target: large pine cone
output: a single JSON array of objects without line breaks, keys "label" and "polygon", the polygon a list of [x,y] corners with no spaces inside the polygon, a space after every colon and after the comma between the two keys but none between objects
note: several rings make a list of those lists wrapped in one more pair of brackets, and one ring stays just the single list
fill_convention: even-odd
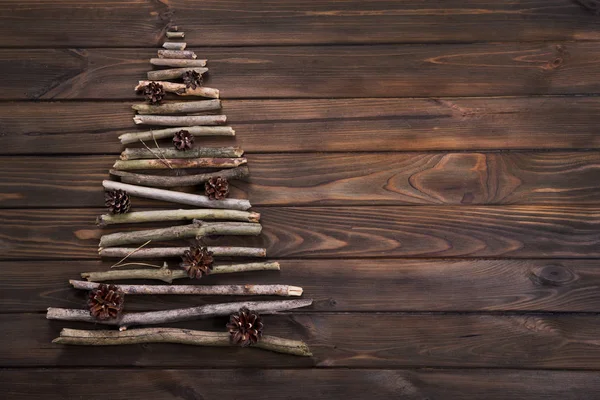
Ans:
[{"label": "large pine cone", "polygon": [[177,150],[183,151],[188,150],[192,148],[194,143],[194,137],[189,131],[185,130],[181,130],[176,132],[173,138],[173,142],[174,146]]},{"label": "large pine cone", "polygon": [[88,303],[88,307],[91,315],[98,320],[104,320],[115,319],[119,317],[124,307],[124,294],[118,287],[114,285],[100,284],[98,288],[91,291],[89,295]]},{"label": "large pine cone", "polygon": [[212,252],[208,251],[207,247],[197,246],[192,246],[190,249],[185,251],[182,257],[182,262],[180,266],[187,271],[189,277],[195,279],[199,279],[204,275],[208,275],[213,266],[214,261]]},{"label": "large pine cone", "polygon": [[129,195],[125,191],[121,190],[113,190],[105,192],[105,204],[111,214],[120,214],[127,213],[131,206]]},{"label": "large pine cone", "polygon": [[229,184],[226,178],[219,177],[211,177],[205,184],[205,193],[208,198],[212,200],[223,200],[228,196],[229,192]]},{"label": "large pine cone", "polygon": [[187,88],[195,89],[203,84],[203,79],[201,74],[193,70],[188,70],[182,75],[183,81]]},{"label": "large pine cone", "polygon": [[579,4],[592,13],[597,14],[595,15],[600,15],[600,0],[577,0]]},{"label": "large pine cone", "polygon": [[263,324],[258,313],[252,311],[245,307],[243,307],[236,313],[230,315],[230,322],[226,325],[231,337],[231,343],[245,347],[258,343],[262,336]]},{"label": "large pine cone", "polygon": [[155,82],[151,82],[144,87],[144,94],[146,99],[149,103],[153,105],[158,104],[162,101],[165,95],[165,92],[162,84]]}]

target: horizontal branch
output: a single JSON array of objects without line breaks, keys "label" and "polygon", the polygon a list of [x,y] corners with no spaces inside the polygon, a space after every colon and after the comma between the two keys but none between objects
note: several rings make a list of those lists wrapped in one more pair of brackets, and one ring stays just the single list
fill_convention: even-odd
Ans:
[{"label": "horizontal branch", "polygon": [[207,65],[207,60],[203,60],[195,59],[197,60],[183,59],[178,59],[156,58],[151,58],[150,61],[151,64],[156,66],[177,67],[203,67]]},{"label": "horizontal branch", "polygon": [[[118,284],[119,289],[126,295],[195,295],[218,296],[222,295],[241,296],[281,296],[288,297],[301,296],[304,290],[300,287],[285,285],[254,285],[250,284],[242,285],[134,285]],[[75,289],[88,290],[93,290],[99,287],[101,283],[73,280],[68,281]]]},{"label": "horizontal branch", "polygon": [[244,156],[239,158],[194,158],[154,159],[122,160],[118,160],[113,164],[112,168],[116,170],[145,170],[168,169],[183,169],[206,168],[234,168],[247,163],[247,160]]},{"label": "horizontal branch", "polygon": [[175,191],[147,187],[127,184],[108,180],[103,180],[103,187],[107,190],[125,190],[129,195],[171,202],[180,204],[184,204],[199,207],[240,210],[246,210],[252,207],[248,200],[236,199],[212,200],[205,196],[186,193]]},{"label": "horizontal branch", "polygon": [[208,173],[190,175],[174,176],[151,175],[134,173],[114,170],[109,171],[111,175],[119,176],[122,182],[132,184],[153,187],[171,187],[194,186],[205,182],[214,177],[221,177],[230,180],[241,180],[246,179],[249,175],[249,170],[247,166],[242,166]]},{"label": "horizontal branch", "polygon": [[183,102],[165,103],[160,105],[138,104],[133,105],[132,109],[136,111],[140,114],[166,114],[189,113],[196,113],[221,109],[221,102],[217,99],[209,100],[189,101]]},{"label": "horizontal branch", "polygon": [[159,50],[158,51],[158,57],[161,58],[165,58],[186,59],[196,59],[197,55],[192,51],[186,50],[173,50],[161,49]]},{"label": "horizontal branch", "polygon": [[200,147],[182,151],[172,148],[159,148],[150,150],[145,148],[127,148],[120,154],[120,160],[152,159],[156,158],[157,154],[165,158],[190,158],[223,157],[230,158],[242,156],[244,152],[241,148],[231,147]]},{"label": "horizontal branch", "polygon": [[235,136],[235,131],[230,126],[218,126],[214,127],[204,126],[190,126],[188,127],[179,127],[139,132],[126,133],[119,136],[119,138],[122,144],[128,144],[137,142],[141,140],[146,141],[156,139],[172,138],[179,130],[186,130],[195,137],[212,136]]},{"label": "horizontal branch", "polygon": [[176,79],[181,77],[188,71],[192,70],[196,72],[201,75],[207,72],[209,70],[204,67],[187,67],[183,68],[179,68],[147,71],[147,78],[154,81],[163,80]]},{"label": "horizontal branch", "polygon": [[[168,82],[166,81],[161,81],[161,85],[162,85],[165,92],[173,93],[182,96],[195,96],[211,98],[219,98],[219,91],[218,89],[203,87],[205,86],[199,86],[194,89],[187,88],[185,84],[181,83]],[[135,87],[135,91],[138,92],[142,90],[147,85],[152,81],[144,80],[146,81],[139,81],[137,86]]]},{"label": "horizontal branch", "polygon": [[312,303],[312,299],[298,299],[294,300],[262,301],[239,302],[212,304],[200,306],[161,311],[157,311],[130,313],[123,313],[118,319],[110,320],[97,320],[91,316],[88,310],[76,309],[48,308],[46,318],[51,320],[76,321],[118,326],[123,330],[131,326],[146,325],[152,325],[217,317],[218,316],[227,316],[238,311],[241,307],[246,307],[258,313],[267,314],[294,309],[310,306]]},{"label": "horizontal branch", "polygon": [[168,50],[185,50],[185,49],[187,45],[185,42],[164,42],[162,47]]},{"label": "horizontal branch", "polygon": [[[153,259],[176,258],[183,256],[184,252],[190,249],[187,247],[176,247],[136,248],[111,247],[99,250],[99,255],[103,257],[122,258],[126,257],[129,259]],[[266,248],[240,247],[216,246],[208,246],[207,250],[213,253],[213,256],[220,257],[258,257],[256,258],[266,257]]]},{"label": "horizontal branch", "polygon": [[173,116],[151,115],[135,115],[133,119],[136,124],[141,124],[163,126],[192,126],[221,125],[226,123],[227,119],[225,115],[190,116]]},{"label": "horizontal branch", "polygon": [[117,224],[124,224],[167,221],[179,221],[192,220],[196,219],[206,221],[222,220],[226,221],[259,222],[260,218],[260,214],[255,212],[221,209],[180,209],[176,210],[163,210],[149,211],[131,212],[123,214],[105,214],[98,217],[96,222],[99,226],[103,226]]},{"label": "horizontal branch", "polygon": [[122,245],[126,244],[143,243],[150,240],[155,241],[165,241],[181,239],[194,238],[198,239],[205,236],[218,235],[255,236],[260,234],[263,227],[257,223],[233,222],[200,222],[196,219],[193,224],[187,225],[153,229],[138,231],[120,232],[104,235],[101,237],[99,246],[102,248]]},{"label": "horizontal branch", "polygon": [[[154,343],[171,343],[189,345],[219,347],[232,347],[229,332],[212,332],[173,328],[144,328],[124,331],[92,330],[94,331],[70,329],[66,328],[61,331],[60,336],[51,342],[66,345],[81,345],[100,346]],[[264,335],[259,342],[249,347],[286,354],[309,357],[313,355],[305,342]]]},{"label": "horizontal branch", "polygon": [[185,37],[185,33],[183,32],[166,32],[166,37],[170,39],[184,38]]}]

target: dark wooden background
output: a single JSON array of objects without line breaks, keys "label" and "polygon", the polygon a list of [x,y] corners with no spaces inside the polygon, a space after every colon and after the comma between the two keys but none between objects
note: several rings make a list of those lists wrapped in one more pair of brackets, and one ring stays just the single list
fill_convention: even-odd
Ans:
[{"label": "dark wooden background", "polygon": [[[569,0],[240,1],[208,0],[73,1],[5,0],[0,3],[0,389],[4,398],[193,399],[259,398],[280,399],[600,399],[600,20]],[[106,348],[65,348],[50,343],[62,326],[87,326],[46,321],[46,306],[81,307],[84,298],[66,285],[82,271],[108,268],[95,254],[100,231],[93,223],[102,206],[101,181],[121,148],[116,136],[132,129],[133,85],[144,76],[169,23],[185,29],[188,46],[210,62],[209,86],[221,89],[224,111],[237,132],[237,144],[248,152],[252,182],[236,185],[234,196],[248,197],[263,216],[265,235],[243,242],[266,246],[271,257],[282,262],[282,272],[218,278],[218,282],[288,283],[302,286],[315,303],[311,308],[266,319],[269,333],[306,340],[316,355],[311,360],[251,350],[196,348],[161,344]],[[133,300],[130,310],[161,309],[216,299],[152,297]],[[190,328],[223,329],[224,319],[180,324]],[[225,140],[209,140],[207,144],[231,144]],[[137,201],[140,208],[158,204]]]}]

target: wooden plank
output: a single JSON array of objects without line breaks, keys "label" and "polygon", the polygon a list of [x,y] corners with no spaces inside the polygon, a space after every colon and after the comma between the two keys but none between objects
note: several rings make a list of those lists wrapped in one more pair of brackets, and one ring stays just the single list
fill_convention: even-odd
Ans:
[{"label": "wooden plank", "polygon": [[[600,321],[596,316],[549,316],[446,315],[424,314],[324,314],[299,312],[265,317],[265,331],[273,335],[306,341],[315,356],[311,358],[295,357],[258,350],[237,348],[207,348],[179,345],[153,344],[113,347],[90,347],[54,345],[49,343],[63,327],[94,329],[94,324],[48,321],[43,314],[0,314],[0,335],[10,339],[2,343],[0,354],[0,367],[33,366],[182,367],[236,368],[244,367],[349,367],[392,368],[415,367],[472,367],[574,369],[596,370],[600,368],[600,349],[597,338]],[[221,331],[225,330],[226,318],[217,318],[172,325],[180,328]]]},{"label": "wooden plank", "polygon": [[[408,153],[270,154],[248,155],[251,176],[249,182],[232,182],[231,198],[250,198],[253,205],[332,205],[489,204],[598,204],[600,200],[600,152],[537,153],[526,152],[522,153]],[[0,207],[104,207],[103,189],[98,183],[107,177],[115,156],[94,156],[90,157],[0,157]],[[134,199],[133,206],[159,205],[163,203]],[[189,188],[195,192],[203,189]]]},{"label": "wooden plank", "polygon": [[[200,57],[209,59],[210,76],[205,85],[220,89],[222,98],[317,98],[474,96],[576,94],[598,93],[600,89],[600,67],[596,61],[600,56],[600,42],[575,42],[568,43],[436,45],[431,47],[414,45],[278,47],[224,48],[201,48],[196,51]],[[36,50],[0,49],[0,69],[4,72],[0,87],[0,99],[135,99],[133,87],[138,79],[142,79],[149,68],[148,60],[155,52],[149,49],[40,49]]]},{"label": "wooden plank", "polygon": [[572,40],[598,40],[599,22],[570,1],[564,0],[526,0],[490,2],[483,0],[453,0],[423,4],[417,1],[382,1],[366,3],[358,0],[336,1],[274,1],[249,4],[241,0],[224,2],[216,0],[203,1],[202,5],[190,0],[172,0],[165,2],[142,0],[116,4],[104,1],[82,3],[75,0],[64,0],[48,3],[25,0],[18,2],[5,2],[0,7],[0,47],[28,46],[33,47],[159,47],[164,39],[164,32],[169,24],[175,23],[185,30],[187,46],[214,45],[299,44],[408,43],[498,41]]},{"label": "wooden plank", "polygon": [[[421,257],[495,257],[520,258],[600,258],[600,206],[436,206],[406,207],[377,206],[373,207],[308,207],[255,208],[262,216],[263,234],[257,237],[236,237],[204,238],[207,245],[231,245],[265,247],[270,257],[290,258]],[[101,209],[9,209],[0,211],[0,220],[4,221],[0,228],[0,259],[96,259],[98,240],[102,234],[128,229],[123,227],[104,229],[97,228],[93,223]]]},{"label": "wooden plank", "polygon": [[0,371],[0,388],[6,399],[38,399],[41,392],[46,400],[72,398],[128,400],[136,393],[155,400],[182,398],[198,399],[236,398],[242,390],[246,398],[261,398],[268,392],[269,399],[278,400],[304,399],[308,398],[384,400],[395,398],[410,400],[440,399],[449,400],[463,400],[467,398],[484,398],[488,400],[504,400],[508,398],[515,400],[547,399],[578,400],[600,396],[600,379],[596,372],[535,370],[527,371],[499,370],[458,370],[440,369],[418,370],[302,369],[272,370],[201,370],[87,369],[65,369],[57,370],[31,369],[25,370],[5,369]]},{"label": "wooden plank", "polygon": [[[386,99],[340,99],[223,101],[223,109],[237,133],[236,138],[202,138],[201,145],[230,145],[234,143],[249,152],[394,151],[540,149],[600,148],[600,137],[596,133],[600,120],[600,99],[596,97],[542,97],[538,98],[508,98]],[[119,153],[123,148],[117,138],[122,133],[143,129],[133,127],[130,103],[108,102],[42,102],[38,103],[0,102],[0,154],[71,153]]]},{"label": "wooden plank", "polygon": [[[600,312],[600,260],[427,260],[351,259],[347,260],[280,260],[282,271],[223,275],[204,278],[200,281],[178,281],[177,284],[290,284],[304,288],[304,296],[315,300],[310,310],[321,311],[355,312],[439,311],[449,312],[506,311]],[[2,274],[0,312],[44,312],[48,306],[71,308],[83,308],[87,292],[74,290],[68,283],[68,279],[79,279],[80,272],[108,270],[113,262],[105,261],[9,261],[0,263]],[[141,311],[174,308],[235,300],[231,298],[212,296],[128,296],[127,311]],[[178,260],[172,260],[170,265],[175,266]]]}]

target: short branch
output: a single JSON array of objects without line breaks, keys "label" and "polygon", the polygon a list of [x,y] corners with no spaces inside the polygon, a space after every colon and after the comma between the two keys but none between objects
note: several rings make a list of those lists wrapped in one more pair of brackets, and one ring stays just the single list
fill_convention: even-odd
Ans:
[{"label": "short branch", "polygon": [[185,49],[187,45],[185,42],[164,42],[162,47],[169,50],[185,50]]},{"label": "short branch", "polygon": [[193,115],[185,116],[174,116],[152,115],[135,115],[133,119],[136,124],[141,124],[163,126],[205,126],[220,125],[226,123],[227,119],[226,115],[209,115],[197,116]]},{"label": "short branch", "polygon": [[110,170],[110,175],[119,176],[122,182],[131,184],[154,187],[172,187],[193,186],[198,185],[207,181],[212,177],[221,177],[230,180],[245,180],[249,175],[249,171],[247,166],[240,166],[240,167],[216,171],[216,172],[200,174],[176,176],[151,175],[126,172],[124,171]]},{"label": "short branch", "polygon": [[149,71],[147,74],[147,78],[150,80],[163,80],[176,79],[181,77],[188,71],[192,70],[196,72],[201,75],[207,72],[209,69],[202,67],[188,67],[186,68],[180,68],[157,70]]},{"label": "short branch", "polygon": [[148,141],[147,140],[171,138],[180,130],[186,130],[195,137],[210,136],[235,136],[235,132],[230,126],[219,126],[215,127],[203,126],[190,126],[188,127],[183,127],[171,128],[141,132],[126,133],[119,136],[122,144],[126,144],[138,142],[140,140]]},{"label": "short branch", "polygon": [[203,60],[177,59],[155,58],[151,58],[150,61],[151,64],[156,66],[179,67],[205,67],[207,63],[207,60]]},{"label": "short branch", "polygon": [[241,157],[243,154],[243,149],[232,147],[201,147],[199,148],[195,148],[184,151],[180,151],[174,148],[161,148],[151,151],[145,148],[126,148],[121,154],[120,159],[123,160],[150,159],[155,159],[157,153],[166,158],[228,158]]},{"label": "short branch", "polygon": [[169,159],[163,158],[161,159],[147,159],[129,160],[125,161],[121,160],[117,160],[114,164],[112,168],[116,170],[139,170],[172,169],[216,168],[234,168],[247,163],[247,158],[179,158]]},{"label": "short branch", "polygon": [[[177,258],[182,256],[189,247],[167,247],[145,248],[139,249],[133,248],[112,247],[108,248],[100,249],[99,253],[100,257],[123,258],[127,256],[128,259],[150,259]],[[261,258],[266,257],[266,248],[240,247],[218,246],[208,246],[207,249],[217,257],[254,257]]]},{"label": "short branch", "polygon": [[185,37],[185,33],[183,32],[166,32],[166,37],[170,39],[183,38]]},{"label": "short branch", "polygon": [[187,59],[196,59],[197,55],[192,51],[186,50],[174,50],[160,49],[162,50],[158,50],[158,57],[161,58]]},{"label": "short branch", "polygon": [[131,212],[123,214],[106,214],[99,216],[96,222],[99,226],[103,226],[115,224],[123,224],[166,221],[181,221],[198,219],[205,221],[212,221],[217,220],[251,222],[259,222],[260,217],[260,213],[235,210],[211,209],[180,209],[176,210],[163,210],[149,211]]},{"label": "short branch", "polygon": [[[202,86],[200,86],[195,89],[187,88],[185,84],[162,81],[161,80],[161,84],[166,92],[172,93],[176,94],[180,96],[197,96],[211,98],[219,98],[219,90]],[[141,90],[152,81],[139,81],[139,82],[135,89],[137,93]]]},{"label": "short branch", "polygon": [[138,104],[133,105],[132,109],[136,110],[139,114],[166,114],[189,113],[195,113],[221,109],[221,102],[217,99],[213,100],[205,100],[181,102],[167,103],[160,105]]}]

